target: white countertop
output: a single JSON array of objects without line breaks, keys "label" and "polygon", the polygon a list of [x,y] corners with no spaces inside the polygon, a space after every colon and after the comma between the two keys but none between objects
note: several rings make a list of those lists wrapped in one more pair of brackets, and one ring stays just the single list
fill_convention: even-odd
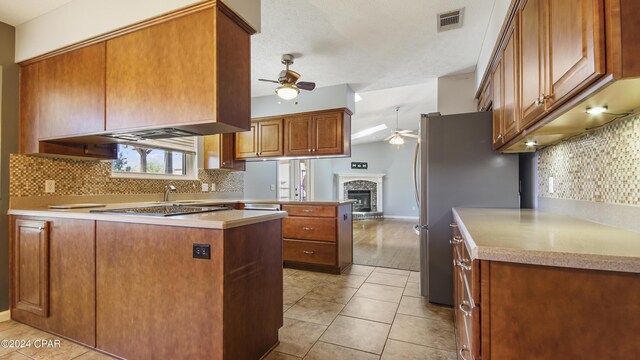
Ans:
[{"label": "white countertop", "polygon": [[[43,207],[20,209],[10,209],[7,214],[37,217],[81,219],[158,225],[216,229],[224,229],[242,226],[286,217],[287,213],[283,211],[229,210],[184,215],[168,216],[153,216],[117,214],[91,213],[89,208],[61,210]],[[105,207],[93,208],[97,210],[152,206],[162,204],[154,203],[121,203],[117,204],[109,204]],[[231,201],[215,201],[216,204],[233,202]],[[197,205],[204,205],[202,202]]]},{"label": "white countertop", "polygon": [[486,209],[454,208],[453,214],[473,259],[588,269],[640,273],[640,233],[604,225],[559,214],[523,209]]}]

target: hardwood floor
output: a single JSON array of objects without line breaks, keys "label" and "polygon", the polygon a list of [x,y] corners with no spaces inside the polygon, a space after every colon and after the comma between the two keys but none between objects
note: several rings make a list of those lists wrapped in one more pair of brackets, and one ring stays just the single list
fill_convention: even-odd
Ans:
[{"label": "hardwood floor", "polygon": [[419,237],[414,233],[413,228],[415,221],[409,220],[383,219],[385,220],[362,220],[353,222],[354,264],[366,265],[399,269],[415,271],[419,271]]}]

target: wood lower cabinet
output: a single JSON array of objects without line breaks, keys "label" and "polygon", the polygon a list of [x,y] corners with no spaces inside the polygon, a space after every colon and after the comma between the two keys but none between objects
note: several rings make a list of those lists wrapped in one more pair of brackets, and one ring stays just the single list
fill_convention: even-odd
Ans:
[{"label": "wood lower cabinet", "polygon": [[[283,324],[282,309],[283,303],[281,222],[279,219],[256,224],[222,230],[162,226],[98,221],[96,225],[97,231],[96,289],[97,319],[96,344],[99,349],[127,359],[260,359],[278,343],[278,330]],[[211,259],[193,259],[193,247],[196,243],[210,246]]]},{"label": "wood lower cabinet", "polygon": [[246,171],[246,162],[235,158],[235,143],[236,139],[234,134],[216,134],[216,135],[203,136],[203,163],[202,165],[204,169],[222,169],[240,171]]},{"label": "wood lower cabinet", "polygon": [[640,351],[640,343],[637,339],[640,328],[640,322],[631,320],[640,318],[640,278],[637,274],[512,263],[498,261],[470,260],[465,240],[458,230],[457,225],[453,224],[452,239],[454,266],[455,327],[459,360],[486,359],[635,359]]},{"label": "wood lower cabinet", "polygon": [[340,273],[351,265],[353,261],[352,216],[352,203],[335,206],[282,205],[282,210],[287,211],[289,216],[283,220],[284,256],[285,266],[304,269],[336,273]]},{"label": "wood lower cabinet", "polygon": [[95,346],[95,222],[90,220],[60,219],[48,219],[11,216],[11,315],[12,319],[29,325],[79,342],[89,346]]}]

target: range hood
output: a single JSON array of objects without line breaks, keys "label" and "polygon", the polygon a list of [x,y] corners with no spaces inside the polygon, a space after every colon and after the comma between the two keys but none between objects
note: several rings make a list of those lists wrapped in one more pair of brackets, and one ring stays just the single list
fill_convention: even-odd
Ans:
[{"label": "range hood", "polygon": [[155,129],[119,133],[107,134],[103,136],[119,140],[130,141],[135,141],[151,139],[163,139],[181,137],[194,136],[203,135],[201,134],[192,132],[175,128],[161,128]]}]

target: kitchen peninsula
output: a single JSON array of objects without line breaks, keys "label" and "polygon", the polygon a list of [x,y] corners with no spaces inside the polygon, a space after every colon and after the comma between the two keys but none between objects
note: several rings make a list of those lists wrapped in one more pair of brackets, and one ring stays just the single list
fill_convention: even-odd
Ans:
[{"label": "kitchen peninsula", "polygon": [[[160,217],[90,213],[89,209],[51,210],[44,208],[33,208],[26,210],[11,210],[11,263],[12,285],[11,314],[13,319],[110,354],[129,359],[165,358],[259,359],[278,344],[278,330],[282,325],[282,218],[287,217],[285,212],[230,210],[166,217]],[[114,204],[100,209],[121,208],[123,204]]]}]

